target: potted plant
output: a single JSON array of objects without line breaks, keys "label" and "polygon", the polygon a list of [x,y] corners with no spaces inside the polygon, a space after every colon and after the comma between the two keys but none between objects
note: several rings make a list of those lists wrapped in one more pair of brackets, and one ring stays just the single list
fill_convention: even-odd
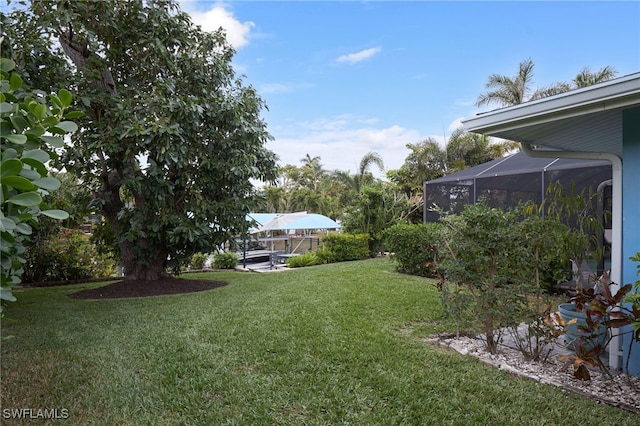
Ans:
[{"label": "potted plant", "polygon": [[[587,304],[577,302],[575,301],[584,298],[585,292],[579,290],[576,296],[569,302],[558,305],[558,313],[562,319],[562,324],[565,331],[564,337],[566,346],[571,349],[576,349],[577,345],[589,351],[598,348],[598,354],[603,351],[608,337],[607,328],[604,322],[606,318],[595,311]],[[592,292],[594,289],[587,289],[587,293]]]},{"label": "potted plant", "polygon": [[608,370],[601,361],[600,356],[610,341],[609,328],[631,324],[633,311],[628,311],[620,308],[620,304],[632,288],[631,284],[623,285],[614,295],[611,289],[612,283],[606,271],[597,279],[594,287],[586,289],[579,289],[574,297],[567,303],[560,305],[555,321],[564,328],[566,345],[574,350],[573,354],[560,356],[559,360],[566,361],[566,365],[573,365],[574,376],[582,380],[590,380],[590,375],[587,367],[598,367],[604,372],[609,374]]}]

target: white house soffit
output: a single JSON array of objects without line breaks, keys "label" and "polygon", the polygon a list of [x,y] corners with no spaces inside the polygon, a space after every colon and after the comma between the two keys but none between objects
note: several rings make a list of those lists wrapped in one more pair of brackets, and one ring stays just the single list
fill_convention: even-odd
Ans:
[{"label": "white house soffit", "polygon": [[628,76],[580,89],[514,106],[479,114],[475,117],[462,121],[465,130],[482,134],[493,135],[506,131],[525,126],[531,126],[588,114],[633,106],[640,105],[640,72]]},{"label": "white house soffit", "polygon": [[500,129],[491,135],[501,138],[558,149],[574,151],[602,151],[614,153],[618,155],[622,155],[622,110],[611,110],[605,112],[573,117],[560,120],[509,129]]}]

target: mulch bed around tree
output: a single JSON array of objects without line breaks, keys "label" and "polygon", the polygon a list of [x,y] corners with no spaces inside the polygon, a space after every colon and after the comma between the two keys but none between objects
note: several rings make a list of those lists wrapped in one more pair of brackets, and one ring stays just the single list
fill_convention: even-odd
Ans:
[{"label": "mulch bed around tree", "polygon": [[120,281],[97,288],[84,290],[67,295],[73,299],[107,299],[120,298],[143,297],[177,294],[196,292],[218,288],[227,285],[226,282],[207,280],[199,280],[172,278],[165,278],[160,280],[150,281],[135,280],[129,281]]}]

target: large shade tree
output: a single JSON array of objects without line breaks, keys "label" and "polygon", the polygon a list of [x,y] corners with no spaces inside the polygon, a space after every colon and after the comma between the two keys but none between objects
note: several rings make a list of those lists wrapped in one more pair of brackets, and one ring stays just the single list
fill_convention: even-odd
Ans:
[{"label": "large shade tree", "polygon": [[[63,165],[95,189],[93,204],[107,219],[117,237],[126,279],[154,280],[166,276],[167,259],[178,260],[198,251],[208,251],[245,228],[244,216],[253,208],[255,200],[252,179],[269,180],[274,179],[276,156],[264,147],[270,136],[260,115],[264,105],[263,100],[235,74],[231,61],[234,54],[222,31],[208,33],[195,26],[174,0],[113,0],[108,2],[34,1],[29,11],[15,11],[10,23],[38,22],[38,31],[28,33],[15,44],[25,49],[55,37],[73,66],[70,78],[85,110],[85,117],[79,120],[80,127],[62,156]],[[41,64],[24,69],[25,74],[55,63],[42,55],[31,59]],[[51,48],[48,58],[59,58]],[[27,21],[20,17],[31,13]]]}]

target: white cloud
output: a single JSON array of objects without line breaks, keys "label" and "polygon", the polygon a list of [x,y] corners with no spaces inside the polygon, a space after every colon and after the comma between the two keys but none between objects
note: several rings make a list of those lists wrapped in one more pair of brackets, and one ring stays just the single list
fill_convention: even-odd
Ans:
[{"label": "white cloud", "polygon": [[377,47],[373,48],[366,49],[355,53],[346,54],[341,56],[336,59],[337,62],[342,63],[347,63],[352,64],[363,61],[363,60],[367,59],[380,52],[382,48]]},{"label": "white cloud", "polygon": [[185,9],[191,16],[194,23],[201,26],[204,31],[214,32],[221,27],[225,30],[226,34],[227,40],[233,47],[237,49],[249,43],[249,34],[255,23],[251,21],[242,22],[236,19],[233,14],[220,3],[216,4],[210,9],[204,12],[200,11],[190,10],[190,2],[183,2]]},{"label": "white cloud", "polygon": [[451,132],[461,127],[463,127],[462,122],[462,120],[466,117],[461,117],[457,118],[449,124],[448,129]]},{"label": "white cloud", "polygon": [[314,87],[314,85],[310,83],[305,82],[297,83],[269,83],[261,84],[259,88],[259,92],[264,95],[264,94],[268,94],[289,93],[298,90],[302,89],[306,89]]},{"label": "white cloud", "polygon": [[259,92],[262,94],[268,94],[287,93],[293,90],[292,86],[285,83],[267,83],[260,86]]},{"label": "white cloud", "polygon": [[[420,135],[418,131],[404,128],[394,125],[387,127],[376,127],[366,123],[377,121],[371,119],[346,115],[327,119],[321,119],[310,122],[300,123],[292,127],[286,128],[270,129],[276,140],[268,142],[267,147],[279,156],[281,165],[289,164],[301,166],[300,160],[308,154],[313,157],[320,156],[324,170],[340,170],[355,173],[363,156],[369,152],[374,151],[382,157],[386,170],[399,169],[410,152],[405,145],[409,143],[417,143],[427,137]],[[376,177],[384,177],[385,173],[374,167],[370,170]]]}]

